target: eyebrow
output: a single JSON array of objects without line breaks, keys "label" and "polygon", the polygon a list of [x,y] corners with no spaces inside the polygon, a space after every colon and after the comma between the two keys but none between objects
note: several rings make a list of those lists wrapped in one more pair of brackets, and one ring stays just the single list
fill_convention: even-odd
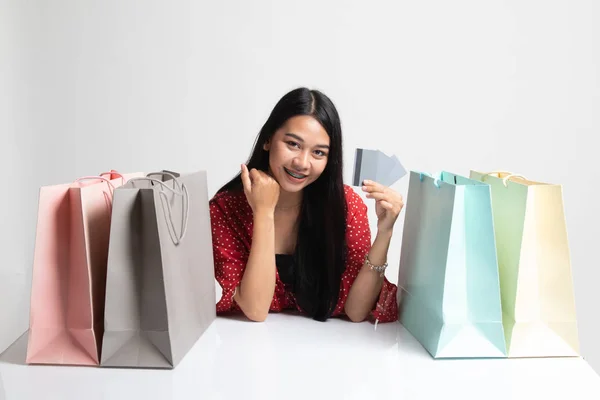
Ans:
[{"label": "eyebrow", "polygon": [[[300,142],[304,143],[304,140],[299,136],[293,133],[286,133],[285,136],[288,136],[293,138]],[[314,146],[320,148],[330,149],[331,148],[327,145],[321,144]]]}]

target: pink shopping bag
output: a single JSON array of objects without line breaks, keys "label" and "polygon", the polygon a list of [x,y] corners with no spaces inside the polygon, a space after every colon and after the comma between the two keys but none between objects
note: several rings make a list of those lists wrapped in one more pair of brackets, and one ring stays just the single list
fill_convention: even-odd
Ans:
[{"label": "pink shopping bag", "polygon": [[42,187],[39,192],[38,217],[36,229],[30,312],[30,322],[26,363],[34,364],[99,365],[101,342],[103,331],[104,303],[108,249],[113,193],[115,188],[124,185],[130,178],[142,176],[144,173],[122,174],[113,171],[97,176],[79,178],[73,183]]}]

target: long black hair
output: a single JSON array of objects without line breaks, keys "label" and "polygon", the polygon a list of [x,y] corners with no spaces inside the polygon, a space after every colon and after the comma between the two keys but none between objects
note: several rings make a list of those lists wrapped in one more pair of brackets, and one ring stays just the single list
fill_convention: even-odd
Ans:
[{"label": "long black hair", "polygon": [[[298,236],[293,259],[295,266],[294,294],[301,309],[315,320],[324,321],[331,316],[338,301],[342,273],[344,272],[347,254],[345,239],[347,206],[344,195],[342,133],[339,115],[332,101],[324,94],[317,90],[310,90],[306,88],[297,88],[284,95],[277,103],[260,131],[247,164],[249,171],[253,168],[267,172],[269,168],[269,152],[262,147],[287,120],[295,116],[304,115],[312,116],[322,125],[330,139],[330,148],[326,167],[318,179],[303,189],[302,202],[298,224]],[[240,173],[216,192],[243,190]]]}]

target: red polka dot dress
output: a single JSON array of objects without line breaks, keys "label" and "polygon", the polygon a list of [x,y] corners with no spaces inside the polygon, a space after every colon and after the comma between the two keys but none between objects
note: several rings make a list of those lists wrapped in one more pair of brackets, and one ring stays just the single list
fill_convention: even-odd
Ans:
[{"label": "red polka dot dress", "polygon": [[[222,289],[222,297],[217,303],[217,314],[241,310],[232,298],[241,281],[250,252],[253,228],[253,212],[243,192],[226,192],[217,193],[210,201],[210,209],[215,270],[215,276]],[[367,207],[363,200],[351,187],[344,185],[348,213],[347,218],[346,242],[348,247],[348,256],[346,269],[342,276],[339,299],[332,316],[344,315],[344,306],[351,287],[363,265],[365,257],[371,246],[371,236],[367,213]],[[396,321],[398,315],[396,299],[397,286],[391,283],[384,276],[384,283],[375,307],[371,312],[372,318],[380,323]],[[270,312],[278,312],[288,309],[302,311],[296,303],[293,294],[287,290],[277,271],[276,273],[276,285],[273,299],[270,308]]]}]

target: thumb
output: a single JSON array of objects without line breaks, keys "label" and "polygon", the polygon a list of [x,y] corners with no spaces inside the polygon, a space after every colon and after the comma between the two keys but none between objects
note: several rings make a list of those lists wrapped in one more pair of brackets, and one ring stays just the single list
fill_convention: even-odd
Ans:
[{"label": "thumb", "polygon": [[243,186],[244,192],[247,194],[251,192],[251,186],[252,186],[250,177],[248,171],[247,167],[244,165],[242,165],[241,178]]}]

